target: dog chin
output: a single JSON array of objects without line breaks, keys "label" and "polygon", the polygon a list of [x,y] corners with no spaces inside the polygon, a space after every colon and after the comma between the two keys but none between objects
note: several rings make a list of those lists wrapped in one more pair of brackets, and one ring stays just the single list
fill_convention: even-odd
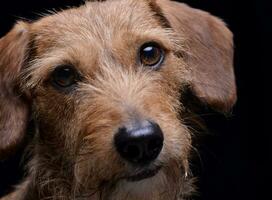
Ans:
[{"label": "dog chin", "polygon": [[[146,197],[150,196],[151,197],[155,191],[161,191],[161,187],[163,187],[165,183],[165,176],[163,171],[158,168],[153,171],[148,172],[150,171],[143,172],[143,174],[137,174],[136,176],[132,176],[124,179],[119,182],[116,192],[126,194],[131,194],[129,195],[141,198],[139,197]],[[152,199],[154,198],[149,198]]]},{"label": "dog chin", "polygon": [[148,169],[144,169],[138,172],[133,174],[134,175],[125,176],[127,177],[123,178],[129,182],[136,182],[151,178],[157,175],[160,170],[161,170],[161,166],[157,166],[157,167],[150,168]]}]

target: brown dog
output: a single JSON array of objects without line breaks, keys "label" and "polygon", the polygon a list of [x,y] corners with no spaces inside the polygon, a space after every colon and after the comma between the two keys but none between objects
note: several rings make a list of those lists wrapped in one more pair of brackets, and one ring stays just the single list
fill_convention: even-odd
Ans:
[{"label": "brown dog", "polygon": [[190,174],[188,168],[191,146],[191,134],[183,119],[186,112],[183,102],[188,90],[204,104],[221,112],[228,112],[236,101],[236,90],[232,63],[233,59],[232,34],[221,20],[205,12],[191,8],[186,5],[166,0],[110,0],[99,2],[87,2],[82,6],[47,16],[33,23],[19,22],[0,42],[0,158],[8,157],[30,134],[29,123],[36,124],[28,151],[32,156],[25,181],[11,194],[3,199],[8,200],[74,200],[177,200],[186,199],[192,191]]}]

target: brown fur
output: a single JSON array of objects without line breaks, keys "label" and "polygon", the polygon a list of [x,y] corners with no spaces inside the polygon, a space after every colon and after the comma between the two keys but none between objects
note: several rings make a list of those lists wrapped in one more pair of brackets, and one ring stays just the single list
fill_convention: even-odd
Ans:
[{"label": "brown fur", "polygon": [[[72,199],[83,200],[87,199],[134,200],[181,200],[187,198],[193,190],[191,186],[192,179],[188,176],[191,145],[191,135],[189,129],[183,122],[184,107],[181,100],[183,92],[188,88],[203,103],[223,112],[230,110],[236,100],[235,85],[232,63],[232,35],[222,21],[205,12],[190,8],[186,5],[165,0],[110,0],[101,2],[87,2],[82,6],[47,16],[33,23],[19,22],[0,42],[0,158],[7,157],[20,144],[27,133],[26,127],[29,121],[33,121],[36,129],[29,150],[33,156],[28,166],[29,175],[17,189],[3,200],[35,200],[40,199],[65,200]],[[154,165],[163,165],[157,176],[137,182],[128,182],[123,178],[139,170],[132,167],[119,156],[113,145],[113,137],[119,127],[135,119],[151,119],[157,122],[163,131],[165,139],[163,149]],[[66,94],[56,90],[48,82],[50,73],[56,66],[67,63],[76,66],[85,79],[74,92]],[[149,41],[156,41],[168,51],[162,69],[156,71],[145,68],[137,63],[137,52],[141,45]]]}]

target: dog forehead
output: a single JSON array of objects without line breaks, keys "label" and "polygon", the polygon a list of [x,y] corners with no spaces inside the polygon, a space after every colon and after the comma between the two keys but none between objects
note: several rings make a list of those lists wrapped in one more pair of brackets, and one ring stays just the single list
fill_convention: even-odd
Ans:
[{"label": "dog forehead", "polygon": [[112,41],[117,35],[121,35],[125,32],[131,32],[140,34],[153,28],[158,28],[159,24],[154,15],[149,8],[147,2],[143,0],[136,1],[130,0],[108,0],[110,1],[96,2],[86,2],[83,6],[66,10],[43,18],[34,23],[32,27],[32,33],[35,38],[34,40],[38,42],[38,46],[50,47],[50,45],[54,44],[54,46],[65,44],[75,41],[80,41],[93,40],[100,43]]}]

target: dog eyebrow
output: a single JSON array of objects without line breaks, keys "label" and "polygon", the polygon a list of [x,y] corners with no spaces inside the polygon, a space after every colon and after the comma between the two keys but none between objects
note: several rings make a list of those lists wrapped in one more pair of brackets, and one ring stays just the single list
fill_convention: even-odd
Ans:
[{"label": "dog eyebrow", "polygon": [[48,77],[48,74],[54,70],[57,66],[65,64],[71,64],[72,60],[70,59],[69,61],[69,56],[67,55],[67,51],[62,50],[58,49],[59,50],[54,50],[50,52],[48,52],[39,57],[35,58],[29,62],[28,67],[23,70],[20,76],[21,76],[22,80],[22,85],[27,88],[33,88]]}]

